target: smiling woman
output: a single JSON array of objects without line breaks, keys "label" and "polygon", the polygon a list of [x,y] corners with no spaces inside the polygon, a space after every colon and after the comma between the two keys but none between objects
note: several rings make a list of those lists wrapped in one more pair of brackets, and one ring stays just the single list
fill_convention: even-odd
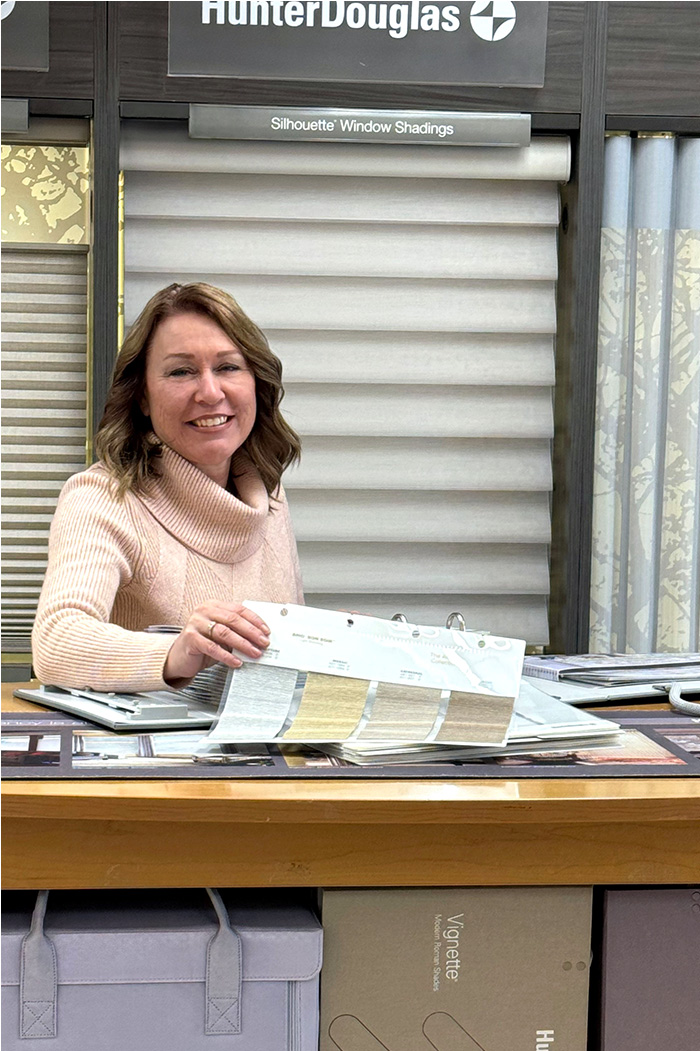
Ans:
[{"label": "smiling woman", "polygon": [[[48,567],[33,633],[33,650],[36,673],[47,683],[103,689],[149,690],[182,683],[215,660],[236,668],[241,662],[236,653],[256,658],[268,644],[266,625],[240,602],[246,598],[282,602],[303,602],[297,554],[281,479],[284,469],[299,457],[299,440],[280,414],[282,368],[263,335],[228,294],[207,284],[171,285],[154,296],[131,329],[120,354],[95,444],[101,461],[69,480],[61,495],[51,531]],[[175,624],[183,630],[175,638],[144,632],[150,624]]]}]

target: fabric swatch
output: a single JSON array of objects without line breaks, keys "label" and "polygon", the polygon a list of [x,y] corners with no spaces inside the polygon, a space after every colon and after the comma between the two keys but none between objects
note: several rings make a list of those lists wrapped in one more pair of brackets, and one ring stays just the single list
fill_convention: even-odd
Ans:
[{"label": "fabric swatch", "polygon": [[374,740],[397,739],[413,741],[423,741],[432,729],[439,711],[441,694],[441,690],[379,682],[376,688],[374,703],[370,711],[366,724],[357,736],[357,740]]},{"label": "fabric swatch", "polygon": [[309,672],[297,715],[291,726],[284,734],[284,738],[308,741],[328,741],[341,740],[350,735],[357,725],[363,713],[369,685],[368,680],[348,678]]},{"label": "fabric swatch", "polygon": [[246,662],[232,673],[226,707],[212,736],[234,740],[269,740],[277,735],[283,726],[292,700],[298,674],[295,669],[281,668]]},{"label": "fabric swatch", "polygon": [[500,744],[506,737],[513,709],[514,697],[498,697],[468,692],[452,691],[446,716],[434,740],[441,743],[490,744]]}]

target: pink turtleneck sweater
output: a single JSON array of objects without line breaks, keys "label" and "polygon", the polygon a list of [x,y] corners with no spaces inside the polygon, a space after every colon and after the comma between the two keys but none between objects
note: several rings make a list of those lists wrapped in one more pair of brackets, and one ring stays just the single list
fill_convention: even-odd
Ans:
[{"label": "pink turtleneck sweater", "polygon": [[232,495],[167,446],[158,462],[161,474],[146,495],[127,494],[118,501],[108,471],[99,463],[70,478],[61,494],[51,529],[48,565],[32,637],[35,672],[43,682],[66,687],[140,691],[165,688],[161,670],[174,637],[143,632],[151,624],[184,625],[193,609],[209,599],[235,603],[251,599],[279,602],[303,602],[300,572],[288,507],[282,490],[278,501],[269,499],[263,483],[244,452],[235,455],[233,468],[238,496]]}]

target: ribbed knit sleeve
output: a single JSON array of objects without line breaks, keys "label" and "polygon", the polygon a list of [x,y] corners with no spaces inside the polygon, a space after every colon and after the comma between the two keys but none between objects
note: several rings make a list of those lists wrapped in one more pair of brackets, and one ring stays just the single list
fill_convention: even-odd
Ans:
[{"label": "ribbed knit sleeve", "polygon": [[162,669],[173,638],[128,630],[109,622],[117,591],[128,587],[140,556],[139,534],[126,501],[117,501],[105,472],[92,469],[70,479],[60,497],[50,533],[48,568],[38,607],[32,638],[34,668],[42,682],[65,687],[138,691],[163,688]]}]

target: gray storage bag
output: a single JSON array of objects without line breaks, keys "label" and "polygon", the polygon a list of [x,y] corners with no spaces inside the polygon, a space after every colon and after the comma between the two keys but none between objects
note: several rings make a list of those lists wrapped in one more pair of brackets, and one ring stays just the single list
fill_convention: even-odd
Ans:
[{"label": "gray storage bag", "polygon": [[209,901],[199,892],[128,892],[126,903],[122,893],[54,894],[47,915],[48,891],[39,892],[33,913],[4,906],[2,940],[3,1051],[212,1051],[316,1051],[318,1042],[318,977],[321,961],[322,931],[314,915],[302,907],[267,906],[260,897],[241,905],[242,892],[235,892],[234,904],[226,904],[218,892],[208,889]]}]

